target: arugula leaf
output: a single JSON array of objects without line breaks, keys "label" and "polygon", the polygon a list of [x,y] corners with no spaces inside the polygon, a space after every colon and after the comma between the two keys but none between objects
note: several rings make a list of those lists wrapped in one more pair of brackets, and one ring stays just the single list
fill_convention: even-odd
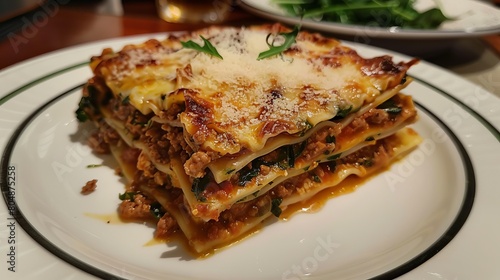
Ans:
[{"label": "arugula leaf", "polygon": [[425,29],[429,29],[436,28],[442,23],[445,21],[450,20],[450,18],[446,17],[442,12],[440,9],[434,8],[429,10],[428,10],[418,15],[415,19],[411,21],[411,27],[416,28]]},{"label": "arugula leaf", "polygon": [[282,198],[273,198],[271,202],[271,212],[274,216],[279,217],[281,215],[282,211],[282,210],[279,206],[282,202]]},{"label": "arugula leaf", "polygon": [[368,25],[382,27],[386,27],[399,26],[403,28],[426,29],[434,29],[440,26],[444,22],[452,19],[445,16],[439,8],[432,8],[423,12],[419,12],[414,8],[415,0],[330,0],[270,0],[284,10],[287,14],[299,17],[330,22],[339,22],[344,24],[363,25]]},{"label": "arugula leaf", "polygon": [[[329,6],[323,7],[308,11],[302,15],[305,17],[313,17],[329,13],[337,13],[340,18],[347,16],[344,12],[348,11],[361,10],[385,9],[390,8],[394,8],[397,4],[390,2],[386,4],[382,4],[377,2],[373,3],[357,3],[346,5],[341,5]],[[344,17],[344,21],[348,21],[348,19]]]},{"label": "arugula leaf", "polygon": [[[295,41],[297,36],[300,29],[300,26],[296,25],[292,31],[288,33],[280,32],[270,43],[269,40],[272,35],[271,33],[267,35],[266,40],[267,45],[268,43],[269,49],[269,50],[259,53],[257,60],[260,60],[280,54],[290,48]],[[277,36],[282,36],[285,40],[283,44],[281,45],[276,46],[274,45],[276,37],[279,37]]]},{"label": "arugula leaf", "polygon": [[205,53],[218,58],[223,59],[223,58],[218,52],[216,48],[206,39],[202,36],[200,34],[200,36],[204,43],[204,45],[202,46],[190,40],[186,42],[181,42],[182,46],[185,48],[197,50],[197,51]]}]

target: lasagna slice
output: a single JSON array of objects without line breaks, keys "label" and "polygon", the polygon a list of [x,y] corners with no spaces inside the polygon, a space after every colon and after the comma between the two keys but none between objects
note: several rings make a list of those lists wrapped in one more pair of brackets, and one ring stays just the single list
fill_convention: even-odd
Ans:
[{"label": "lasagna slice", "polygon": [[305,202],[321,191],[338,186],[349,176],[363,177],[388,165],[408,152],[420,142],[419,136],[407,126],[417,120],[417,112],[410,97],[399,92],[412,81],[406,72],[417,60],[395,63],[390,56],[363,58],[354,50],[333,39],[276,24],[238,28],[228,27],[213,27],[179,35],[170,35],[164,40],[152,40],[136,45],[128,45],[118,52],[108,49],[91,59],[90,65],[94,74],[85,85],[76,115],[80,121],[91,120],[97,127],[88,144],[98,153],[113,153],[129,183],[118,211],[124,219],[158,219],[156,236],[165,238],[179,231],[186,237],[193,250],[202,254],[232,242],[253,231],[267,218],[277,216],[292,205]]}]

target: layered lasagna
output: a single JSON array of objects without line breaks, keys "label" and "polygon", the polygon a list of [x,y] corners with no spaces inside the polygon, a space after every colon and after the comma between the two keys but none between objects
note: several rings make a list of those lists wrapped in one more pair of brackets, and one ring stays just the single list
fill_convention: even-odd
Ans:
[{"label": "layered lasagna", "polygon": [[418,61],[396,62],[389,56],[363,58],[354,50],[334,39],[276,24],[236,28],[232,27],[213,27],[178,35],[169,35],[163,40],[152,39],[138,45],[128,45],[119,51],[104,49],[101,55],[92,57],[90,64],[93,75],[86,84],[76,114],[80,121],[92,121],[97,128],[87,141],[96,153],[112,153],[120,165],[121,172],[128,181],[125,191],[120,196],[119,214],[123,219],[151,221],[157,224],[155,236],[162,239],[182,233],[192,250],[202,255],[233,242],[258,228],[265,219],[277,219],[286,208],[311,199],[320,192],[338,185],[350,176],[364,177],[386,167],[418,145],[420,138],[408,125],[416,121],[417,112],[410,97],[399,92],[412,81],[406,71]]}]

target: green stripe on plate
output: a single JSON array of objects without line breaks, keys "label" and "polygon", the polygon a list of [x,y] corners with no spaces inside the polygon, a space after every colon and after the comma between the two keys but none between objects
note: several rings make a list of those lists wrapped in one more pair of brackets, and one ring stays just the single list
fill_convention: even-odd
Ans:
[{"label": "green stripe on plate", "polygon": [[433,85],[428,82],[418,78],[414,76],[411,76],[413,79],[429,87],[438,92],[461,107],[463,109],[466,111],[475,118],[485,127],[491,132],[496,139],[500,142],[500,133],[490,122],[477,112],[466,104],[450,94],[438,87]]},{"label": "green stripe on plate", "polygon": [[81,62],[53,72],[27,83],[4,96],[4,97],[0,98],[0,106],[12,98],[26,90],[38,84],[51,78],[72,70],[78,68],[88,65],[88,62]]}]

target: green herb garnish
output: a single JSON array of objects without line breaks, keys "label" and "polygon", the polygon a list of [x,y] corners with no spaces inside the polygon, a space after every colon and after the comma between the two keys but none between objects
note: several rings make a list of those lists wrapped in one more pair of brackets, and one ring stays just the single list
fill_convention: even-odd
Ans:
[{"label": "green herb garnish", "polygon": [[90,164],[85,167],[89,168],[94,168],[103,166],[103,164]]},{"label": "green herb garnish", "polygon": [[202,36],[200,34],[200,36],[204,43],[204,45],[202,46],[190,40],[186,42],[181,42],[182,46],[185,48],[197,50],[197,51],[205,53],[218,58],[223,59],[223,58],[218,52],[216,48],[206,39]]},{"label": "green herb garnish", "polygon": [[[291,47],[293,43],[295,43],[296,38],[298,34],[300,28],[297,24],[292,31],[287,33],[282,32],[277,34],[276,38],[275,36],[270,42],[270,39],[272,35],[271,33],[267,35],[266,40],[267,45],[269,46],[269,50],[259,53],[257,60],[261,60],[265,58],[271,57],[282,53]],[[285,41],[280,45],[275,45],[276,39],[279,35],[280,36],[284,37]]]}]

